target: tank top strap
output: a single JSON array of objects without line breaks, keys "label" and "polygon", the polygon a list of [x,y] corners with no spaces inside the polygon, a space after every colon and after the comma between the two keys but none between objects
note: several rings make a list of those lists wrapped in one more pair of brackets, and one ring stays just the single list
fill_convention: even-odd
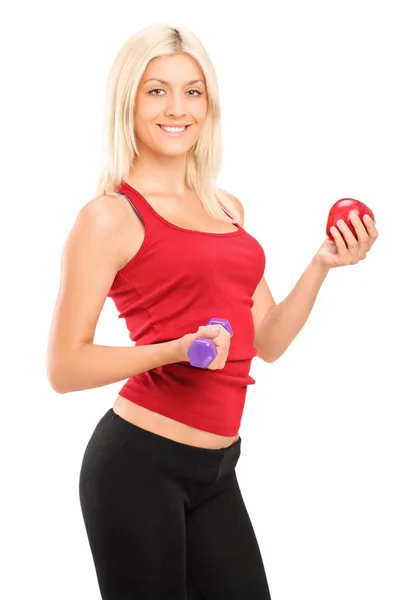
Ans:
[{"label": "tank top strap", "polygon": [[[219,203],[222,209],[229,218],[233,220],[233,218],[227,211],[224,207],[222,203],[220,201]],[[237,223],[235,220],[234,223],[235,224],[237,225]]]},{"label": "tank top strap", "polygon": [[[138,216],[140,220],[144,223],[143,213],[145,215],[146,221],[151,221],[156,227],[160,227],[165,220],[157,214],[151,206],[141,194],[124,181],[116,189],[117,193],[124,195]],[[233,220],[234,224],[238,226],[238,224],[228,212],[225,208],[221,201],[218,201],[222,209],[229,218]]]},{"label": "tank top strap", "polygon": [[157,220],[155,217],[154,213],[146,202],[142,198],[142,196],[138,193],[130,186],[123,181],[117,188],[116,192],[124,196],[127,200],[143,224],[147,226],[150,221],[157,226]]}]

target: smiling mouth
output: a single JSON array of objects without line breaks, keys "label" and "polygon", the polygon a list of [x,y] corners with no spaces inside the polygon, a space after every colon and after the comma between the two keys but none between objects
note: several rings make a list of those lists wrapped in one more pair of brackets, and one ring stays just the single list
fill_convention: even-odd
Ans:
[{"label": "smiling mouth", "polygon": [[157,124],[160,128],[167,127],[175,128],[179,129],[183,127],[186,129],[192,125],[171,125]]}]

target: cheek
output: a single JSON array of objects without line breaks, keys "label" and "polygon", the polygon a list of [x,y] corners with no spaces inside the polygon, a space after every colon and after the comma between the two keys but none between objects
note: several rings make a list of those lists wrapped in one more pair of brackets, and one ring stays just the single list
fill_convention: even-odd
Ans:
[{"label": "cheek", "polygon": [[157,107],[150,102],[142,101],[140,98],[136,103],[134,119],[136,124],[143,126],[152,122],[156,121],[159,110]]},{"label": "cheek", "polygon": [[208,106],[207,101],[202,102],[204,103],[199,104],[199,105],[196,109],[196,116],[200,122],[204,122],[206,118]]},{"label": "cheek", "polygon": [[187,111],[188,114],[194,119],[198,126],[199,125],[203,125],[207,115],[207,107],[201,106],[195,106],[197,107],[190,106]]},{"label": "cheek", "polygon": [[141,114],[135,116],[134,123],[134,128],[137,136],[142,140],[150,140],[151,134],[155,135],[155,133],[150,131],[155,127],[154,122],[154,118],[148,117],[145,115]]}]

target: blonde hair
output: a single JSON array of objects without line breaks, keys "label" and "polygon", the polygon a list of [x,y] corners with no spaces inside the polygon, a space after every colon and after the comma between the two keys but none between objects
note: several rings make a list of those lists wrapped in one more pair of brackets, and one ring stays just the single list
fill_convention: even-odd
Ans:
[{"label": "blonde hair", "polygon": [[[127,40],[116,55],[107,78],[105,105],[101,176],[98,182],[95,197],[102,195],[117,195],[116,188],[126,179],[138,153],[134,128],[134,112],[136,92],[140,81],[149,62],[156,57],[184,53],[196,60],[203,72],[206,82],[208,101],[207,115],[198,141],[188,150],[185,180],[186,185],[197,194],[208,214],[213,218],[230,222],[241,222],[241,216],[233,200],[216,187],[216,180],[221,164],[221,134],[219,93],[215,71],[209,56],[198,38],[184,27],[175,28],[161,24],[155,24],[141,30]],[[233,220],[222,210],[221,204],[227,209]]]}]

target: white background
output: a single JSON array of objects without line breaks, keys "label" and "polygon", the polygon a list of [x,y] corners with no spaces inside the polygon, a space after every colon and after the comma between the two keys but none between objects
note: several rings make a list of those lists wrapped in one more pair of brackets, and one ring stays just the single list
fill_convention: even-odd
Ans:
[{"label": "white background", "polygon": [[[109,67],[122,44],[139,29],[156,22],[186,26],[201,38],[215,65],[220,88],[223,118],[223,166],[218,185],[236,195],[245,207],[245,228],[261,242],[267,257],[265,276],[278,303],[286,297],[323,241],[327,215],[332,204],[343,196],[363,200],[375,213],[380,236],[365,261],[329,272],[307,324],[285,354],[273,365],[254,358],[251,373],[258,382],[249,388],[241,429],[242,455],[236,471],[263,555],[272,600],[400,600],[399,380],[398,253],[400,128],[399,91],[400,24],[395,1],[365,2],[353,0],[260,2],[252,0],[235,9],[231,2],[81,2],[20,2],[2,10],[1,51],[3,91],[1,95],[2,198],[1,243],[2,269],[2,500],[2,599],[39,598],[43,600],[100,599],[97,582],[79,505],[78,479],[83,451],[98,420],[111,407],[121,384],[59,396],[52,390],[46,376],[46,350],[51,317],[58,292],[61,248],[79,209],[92,197],[99,173],[101,127],[105,82]],[[125,326],[108,298],[96,332],[95,343],[130,346]]]}]

